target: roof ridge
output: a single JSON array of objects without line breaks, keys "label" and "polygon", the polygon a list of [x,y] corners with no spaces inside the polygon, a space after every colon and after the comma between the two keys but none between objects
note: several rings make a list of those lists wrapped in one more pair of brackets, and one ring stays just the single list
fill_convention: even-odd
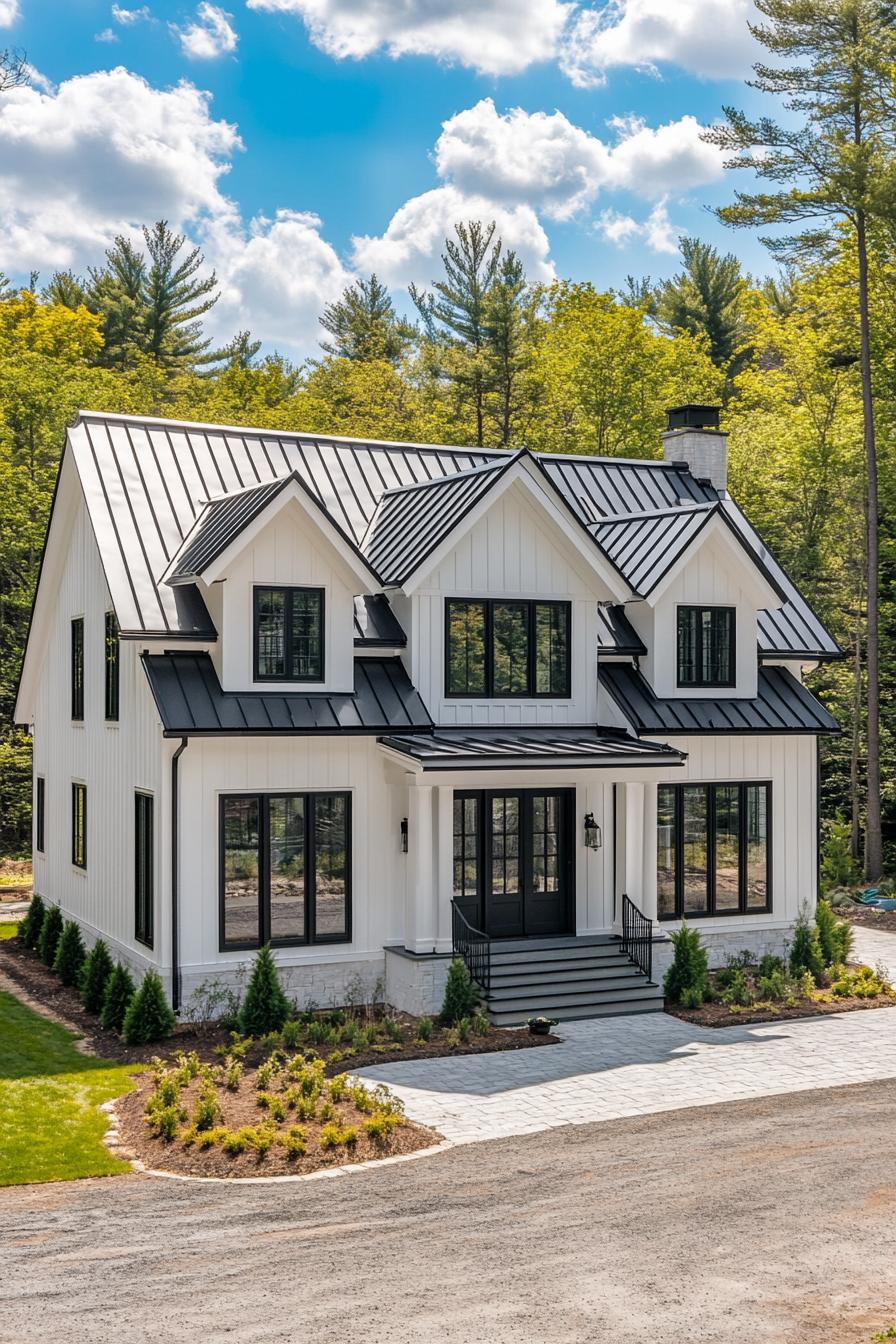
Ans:
[{"label": "roof ridge", "polygon": [[390,487],[381,493],[378,504],[389,497],[447,484],[474,476],[500,470],[521,457],[527,451],[521,448],[511,455],[492,462],[480,463],[473,467],[439,477],[435,477],[401,486]]},{"label": "roof ridge", "polygon": [[661,518],[669,516],[679,516],[684,513],[690,513],[709,512],[720,507],[722,500],[715,500],[699,501],[628,513],[608,515],[586,525],[594,528],[617,523],[640,520],[650,518]]}]

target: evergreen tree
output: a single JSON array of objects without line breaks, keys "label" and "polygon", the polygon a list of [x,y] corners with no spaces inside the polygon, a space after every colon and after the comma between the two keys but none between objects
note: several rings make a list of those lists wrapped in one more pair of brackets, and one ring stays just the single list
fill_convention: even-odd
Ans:
[{"label": "evergreen tree", "polygon": [[130,999],[122,1022],[121,1033],[124,1040],[128,1045],[140,1045],[163,1040],[171,1035],[176,1025],[176,1017],[167,1002],[161,978],[155,970],[150,969],[146,973],[137,991]]},{"label": "evergreen tree", "polygon": [[896,24],[890,0],[756,0],[757,9],[769,22],[750,26],[754,35],[783,65],[756,64],[753,87],[782,99],[793,117],[783,126],[766,116],[754,122],[735,108],[725,108],[727,124],[707,130],[704,137],[732,155],[728,166],[745,167],[772,183],[772,191],[736,193],[736,203],[716,212],[725,224],[754,229],[797,224],[798,233],[764,240],[774,253],[785,258],[831,256],[845,223],[853,244],[857,270],[857,305],[866,471],[865,530],[867,569],[867,628],[866,637],[867,727],[866,876],[873,881],[882,871],[880,723],[880,585],[878,464],[873,402],[868,250],[869,228],[880,222],[891,228],[896,220],[896,96],[892,74],[896,61]]},{"label": "evergreen tree", "polygon": [[290,1013],[290,1005],[282,989],[275,961],[268,946],[262,946],[256,955],[245,998],[240,1014],[240,1029],[243,1035],[259,1037],[281,1030]]},{"label": "evergreen tree", "polygon": [[119,961],[108,978],[104,992],[101,1013],[101,1023],[105,1029],[121,1033],[126,1013],[135,992],[134,982],[127,968]]},{"label": "evergreen tree", "polygon": [[70,269],[65,271],[58,271],[54,273],[50,281],[43,291],[41,297],[45,303],[56,303],[73,310],[83,305],[87,307],[88,295],[87,287],[81,277],[77,276]]},{"label": "evergreen tree", "polygon": [[709,995],[708,955],[697,929],[690,929],[683,922],[681,927],[670,935],[674,950],[672,963],[667,970],[664,980],[664,994],[673,1002],[682,1002],[688,1007],[699,1007]]},{"label": "evergreen tree", "polygon": [[497,442],[505,447],[518,439],[537,409],[537,399],[532,376],[536,318],[536,300],[529,290],[522,264],[514,252],[509,251],[503,257],[497,279],[486,296],[484,309],[485,345],[485,381],[490,393],[488,403],[497,428]]},{"label": "evergreen tree", "polygon": [[461,958],[457,957],[452,960],[448,970],[441,1011],[441,1020],[447,1025],[452,1025],[464,1018],[469,1018],[477,1010],[479,995],[473,982],[465,962]]},{"label": "evergreen tree", "polygon": [[488,297],[500,274],[502,243],[496,235],[496,222],[485,225],[478,221],[455,224],[455,238],[446,239],[446,252],[441,256],[446,278],[434,283],[432,292],[422,292],[412,285],[408,289],[421,316],[426,333],[434,347],[440,371],[457,389],[472,411],[477,445],[484,446],[487,398],[490,387],[486,356],[488,341]]},{"label": "evergreen tree", "polygon": [[797,977],[809,972],[817,983],[821,982],[824,970],[824,962],[817,928],[809,922],[805,910],[801,910],[795,926],[793,942],[790,949],[789,963],[791,974]]},{"label": "evergreen tree", "polygon": [[658,322],[667,331],[682,330],[694,335],[706,334],[712,361],[730,377],[737,371],[734,362],[742,331],[740,304],[745,285],[738,258],[730,253],[721,256],[716,248],[695,238],[683,237],[678,241],[684,270],[658,287],[654,311]]},{"label": "evergreen tree", "polygon": [[26,947],[33,949],[37,947],[45,914],[45,906],[41,896],[36,893],[32,896],[26,915],[19,928],[18,935]]},{"label": "evergreen tree", "polygon": [[46,910],[42,923],[37,945],[38,954],[46,966],[53,967],[59,942],[63,929],[63,916],[58,906],[52,905]]},{"label": "evergreen tree", "polygon": [[169,369],[202,366],[220,359],[220,351],[209,351],[210,339],[203,337],[201,320],[217,301],[215,271],[203,278],[199,275],[205,259],[199,248],[193,248],[181,257],[186,238],[170,231],[167,221],[161,220],[150,229],[144,226],[143,232],[148,260],[145,287],[146,352],[157,363]]},{"label": "evergreen tree", "polygon": [[86,1011],[96,1014],[101,1014],[106,987],[114,968],[112,959],[105,942],[99,938],[87,956],[80,978],[80,990],[81,1002]]},{"label": "evergreen tree", "polygon": [[255,367],[255,359],[262,346],[262,340],[253,340],[248,330],[240,330],[230,342],[221,350],[221,358],[230,370],[248,370]]},{"label": "evergreen tree", "polygon": [[332,339],[320,343],[323,350],[333,357],[354,360],[381,360],[397,366],[417,334],[412,326],[396,316],[388,291],[372,273],[368,280],[361,279],[344,289],[341,299],[326,306],[319,320],[321,325]]},{"label": "evergreen tree", "polygon": [[57,945],[53,966],[63,985],[70,986],[77,986],[85,958],[85,949],[78,924],[71,919],[65,923]]},{"label": "evergreen tree", "polygon": [[143,256],[128,238],[119,235],[106,254],[106,266],[102,269],[90,269],[87,290],[87,307],[102,316],[103,330],[103,347],[96,361],[103,366],[123,370],[133,367],[146,348],[147,337],[146,286],[146,265]]}]

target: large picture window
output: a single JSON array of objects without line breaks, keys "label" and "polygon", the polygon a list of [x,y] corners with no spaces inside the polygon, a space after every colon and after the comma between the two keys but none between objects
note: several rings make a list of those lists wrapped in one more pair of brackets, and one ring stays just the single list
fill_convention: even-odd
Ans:
[{"label": "large picture window", "polygon": [[73,865],[86,870],[86,806],[87,793],[85,784],[76,782],[72,784],[72,835],[71,858]]},{"label": "large picture window", "polygon": [[724,784],[662,785],[658,788],[657,825],[657,898],[659,919],[675,919],[765,912],[771,910],[770,857],[770,783],[729,783]]},{"label": "large picture window", "polygon": [[71,642],[70,646],[71,666],[71,718],[75,721],[82,721],[84,717],[84,620],[82,616],[71,620]]},{"label": "large picture window", "polygon": [[446,603],[446,696],[513,697],[568,697],[570,693],[570,603],[560,602],[449,599]]},{"label": "large picture window", "polygon": [[256,587],[253,592],[254,612],[254,680],[259,681],[322,681],[324,677],[324,590],[317,588],[291,587]]},{"label": "large picture window", "polygon": [[678,686],[683,687],[731,687],[735,685],[735,609],[731,607],[713,607],[679,606],[677,610],[677,640]]},{"label": "large picture window", "polygon": [[108,610],[105,614],[105,636],[104,653],[105,675],[105,721],[116,722],[119,718],[119,632],[118,625],[114,612]]},{"label": "large picture window", "polygon": [[222,950],[257,947],[263,944],[290,945],[347,941],[350,937],[351,825],[348,793],[291,793],[222,796],[220,803],[220,886],[221,890],[220,943]]},{"label": "large picture window", "polygon": [[154,801],[152,795],[137,790],[135,794],[135,938],[148,947],[153,948],[154,930]]}]

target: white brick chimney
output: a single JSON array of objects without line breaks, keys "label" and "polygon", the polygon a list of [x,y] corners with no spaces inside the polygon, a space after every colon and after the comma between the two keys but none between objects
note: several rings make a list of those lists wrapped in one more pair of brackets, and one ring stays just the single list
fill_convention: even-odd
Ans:
[{"label": "white brick chimney", "polygon": [[665,461],[686,463],[694,477],[708,479],[717,490],[727,490],[727,434],[719,429],[719,407],[689,404],[667,410],[667,428],[662,434]]}]

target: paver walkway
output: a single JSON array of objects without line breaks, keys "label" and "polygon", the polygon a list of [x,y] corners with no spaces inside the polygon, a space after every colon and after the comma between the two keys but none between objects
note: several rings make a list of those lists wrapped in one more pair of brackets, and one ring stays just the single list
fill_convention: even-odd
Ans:
[{"label": "paver walkway", "polygon": [[[562,1044],[522,1051],[378,1065],[358,1071],[364,1078],[388,1083],[404,1101],[410,1117],[433,1127],[454,1143],[466,1143],[642,1114],[896,1077],[896,1007],[714,1030],[694,1026],[662,1013],[561,1024],[557,1031],[563,1038]],[[873,964],[879,960],[892,967],[896,979],[896,934],[857,928],[856,956]]]}]

